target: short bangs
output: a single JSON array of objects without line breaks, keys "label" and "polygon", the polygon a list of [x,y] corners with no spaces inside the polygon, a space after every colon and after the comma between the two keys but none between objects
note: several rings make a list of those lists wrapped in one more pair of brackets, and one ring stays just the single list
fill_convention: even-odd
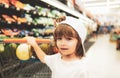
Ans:
[{"label": "short bangs", "polygon": [[54,38],[55,40],[60,37],[64,36],[65,38],[70,37],[78,38],[76,37],[78,37],[76,32],[72,27],[67,24],[61,23],[63,24],[59,24],[56,28],[53,35],[54,35]]}]

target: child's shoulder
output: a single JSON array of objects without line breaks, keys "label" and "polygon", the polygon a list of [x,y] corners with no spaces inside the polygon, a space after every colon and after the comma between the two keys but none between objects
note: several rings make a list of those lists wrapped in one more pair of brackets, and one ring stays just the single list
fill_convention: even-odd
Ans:
[{"label": "child's shoulder", "polygon": [[55,53],[57,54],[47,55],[46,56],[46,57],[53,58],[60,58],[61,56],[61,54],[59,53]]}]

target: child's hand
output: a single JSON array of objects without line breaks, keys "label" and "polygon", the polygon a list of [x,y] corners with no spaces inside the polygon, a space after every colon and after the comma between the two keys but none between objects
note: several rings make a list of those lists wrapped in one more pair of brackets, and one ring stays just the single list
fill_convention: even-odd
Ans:
[{"label": "child's hand", "polygon": [[33,37],[27,36],[29,37],[25,37],[27,41],[27,43],[31,45],[32,46],[36,45],[37,43],[34,37]]}]

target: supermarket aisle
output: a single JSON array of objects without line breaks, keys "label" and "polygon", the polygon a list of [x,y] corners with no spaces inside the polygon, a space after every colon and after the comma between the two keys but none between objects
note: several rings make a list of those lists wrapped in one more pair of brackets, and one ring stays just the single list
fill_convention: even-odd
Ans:
[{"label": "supermarket aisle", "polygon": [[98,37],[98,38],[91,48],[87,51],[87,59],[88,65],[90,76],[90,78],[120,78],[120,52],[118,51],[116,51],[115,47],[115,43],[109,41],[109,35],[105,35]]}]

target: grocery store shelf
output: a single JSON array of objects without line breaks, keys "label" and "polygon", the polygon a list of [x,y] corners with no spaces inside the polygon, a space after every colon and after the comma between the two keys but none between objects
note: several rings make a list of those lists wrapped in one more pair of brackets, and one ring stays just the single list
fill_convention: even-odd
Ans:
[{"label": "grocery store shelf", "polygon": [[57,0],[40,0],[42,1],[49,4],[53,6],[66,12],[72,14],[72,15],[81,19],[88,22],[94,22],[92,20],[87,17],[86,17],[78,12],[69,8],[68,6],[62,3]]}]

